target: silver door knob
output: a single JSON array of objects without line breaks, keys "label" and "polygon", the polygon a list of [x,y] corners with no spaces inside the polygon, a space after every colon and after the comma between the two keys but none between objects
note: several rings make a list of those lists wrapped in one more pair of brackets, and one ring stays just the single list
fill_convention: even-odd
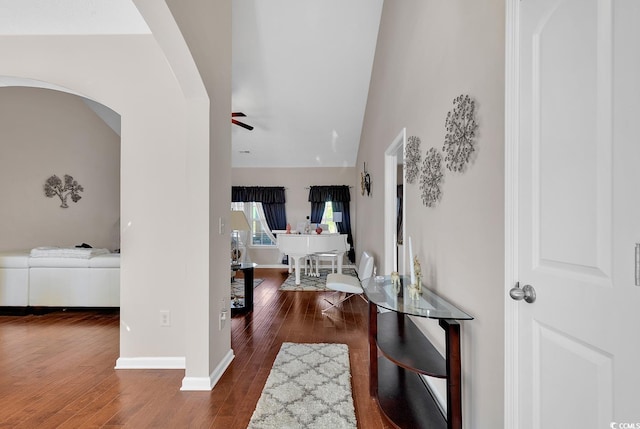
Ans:
[{"label": "silver door knob", "polygon": [[530,285],[526,285],[521,289],[518,281],[515,287],[510,290],[510,294],[511,298],[517,301],[523,300],[528,303],[533,303],[536,299],[536,293],[534,288]]}]

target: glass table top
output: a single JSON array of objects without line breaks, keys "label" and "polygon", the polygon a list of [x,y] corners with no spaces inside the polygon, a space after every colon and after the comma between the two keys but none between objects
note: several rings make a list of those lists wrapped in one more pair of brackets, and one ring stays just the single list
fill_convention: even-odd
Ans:
[{"label": "glass table top", "polygon": [[244,270],[257,267],[257,263],[247,262],[243,262],[241,263],[236,263],[238,264],[231,263],[231,269],[235,271],[240,270]]},{"label": "glass table top", "polygon": [[423,286],[418,299],[411,298],[408,288],[410,281],[409,277],[401,276],[401,287],[398,293],[395,292],[390,280],[390,276],[378,276],[365,279],[361,282],[364,292],[369,301],[383,308],[405,314],[436,319],[447,319],[472,320],[473,317],[453,305],[433,292]]}]

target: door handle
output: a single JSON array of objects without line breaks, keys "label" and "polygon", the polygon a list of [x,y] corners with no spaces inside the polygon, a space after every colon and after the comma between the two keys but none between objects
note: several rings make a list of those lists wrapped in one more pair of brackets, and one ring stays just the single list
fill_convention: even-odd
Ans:
[{"label": "door handle", "polygon": [[536,293],[534,288],[530,285],[526,285],[521,289],[518,281],[515,287],[512,288],[509,293],[511,298],[517,301],[523,300],[528,303],[533,303],[536,299]]}]

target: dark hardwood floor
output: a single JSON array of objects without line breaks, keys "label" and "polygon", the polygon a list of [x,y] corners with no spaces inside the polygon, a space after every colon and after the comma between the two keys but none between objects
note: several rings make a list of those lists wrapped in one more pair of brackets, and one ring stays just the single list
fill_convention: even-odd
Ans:
[{"label": "dark hardwood floor", "polygon": [[227,429],[246,428],[277,353],[282,342],[332,342],[348,344],[350,353],[353,395],[359,429],[388,428],[375,402],[368,394],[367,304],[356,296],[324,317],[320,310],[328,305],[322,299],[330,293],[306,292],[282,292],[277,289],[287,275],[285,270],[256,269],[255,277],[265,279],[255,290],[255,308],[252,314],[235,316],[231,320],[234,360],[212,392],[183,392],[179,390],[184,374],[184,370],[113,370],[119,349],[119,317],[117,313],[60,311],[43,315],[0,316],[0,428],[223,428]]}]

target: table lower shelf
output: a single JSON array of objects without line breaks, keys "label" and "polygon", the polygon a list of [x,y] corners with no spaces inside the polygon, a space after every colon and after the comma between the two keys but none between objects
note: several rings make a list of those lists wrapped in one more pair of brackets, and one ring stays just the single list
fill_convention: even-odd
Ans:
[{"label": "table lower shelf", "polygon": [[408,316],[392,312],[378,314],[377,327],[377,343],[380,350],[385,357],[400,366],[416,372],[439,378],[446,378],[446,359],[442,356]]},{"label": "table lower shelf", "polygon": [[399,428],[412,428],[447,429],[447,422],[440,409],[435,399],[419,375],[396,365],[383,357],[378,357],[378,402],[381,409],[388,419]]}]

